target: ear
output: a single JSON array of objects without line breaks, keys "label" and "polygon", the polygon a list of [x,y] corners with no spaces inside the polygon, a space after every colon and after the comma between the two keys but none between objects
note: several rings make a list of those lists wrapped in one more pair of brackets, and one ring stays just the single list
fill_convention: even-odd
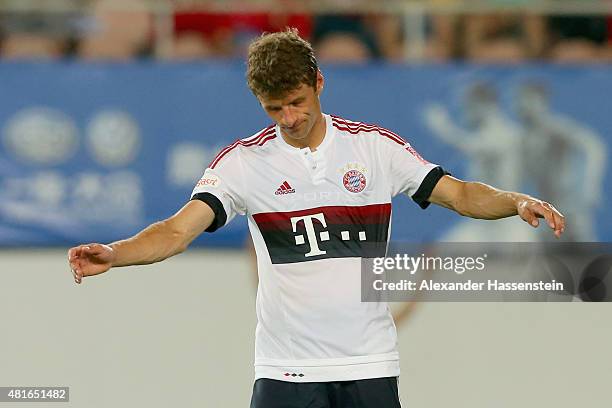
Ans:
[{"label": "ear", "polygon": [[316,86],[316,90],[317,97],[321,93],[324,87],[324,79],[323,75],[320,70],[317,70]]}]

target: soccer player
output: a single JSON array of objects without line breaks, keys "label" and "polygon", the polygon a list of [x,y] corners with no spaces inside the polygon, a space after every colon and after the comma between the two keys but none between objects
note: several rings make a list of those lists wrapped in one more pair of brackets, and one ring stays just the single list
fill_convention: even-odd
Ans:
[{"label": "soccer player", "polygon": [[248,52],[247,83],[274,124],[223,149],[210,164],[194,189],[190,201],[176,214],[143,230],[133,237],[107,245],[89,244],[71,248],[67,256],[76,281],[108,271],[112,267],[153,263],[183,252],[199,233],[217,231],[239,214],[247,216],[258,260],[259,280],[256,308],[257,312],[255,379],[251,408],[330,407],[375,408],[400,406],[398,394],[399,359],[395,327],[386,304],[360,302],[360,258],[384,256],[390,231],[391,197],[403,192],[424,209],[432,202],[470,217],[495,219],[517,215],[534,227],[542,217],[558,237],[564,231],[564,217],[549,204],[520,193],[501,191],[482,183],[461,181],[448,175],[440,166],[425,161],[403,138],[384,128],[323,114],[319,99],[325,83],[310,45],[292,30],[264,35],[252,43]]}]

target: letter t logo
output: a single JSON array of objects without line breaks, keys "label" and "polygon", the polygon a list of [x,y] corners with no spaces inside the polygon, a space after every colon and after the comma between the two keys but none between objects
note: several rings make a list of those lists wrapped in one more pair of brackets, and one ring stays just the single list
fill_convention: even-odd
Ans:
[{"label": "letter t logo", "polygon": [[[302,217],[292,217],[291,220],[292,228],[293,232],[297,232],[297,226],[300,221],[303,221],[306,232],[307,239],[310,246],[310,251],[304,255],[307,257],[326,254],[326,251],[319,248],[315,230],[314,228],[313,219],[318,220],[325,228],[327,227],[323,212],[311,215],[307,215]],[[300,245],[305,243],[304,236],[302,235],[296,235],[295,237],[296,245]],[[320,233],[321,242],[329,240],[329,232],[324,231]]]}]

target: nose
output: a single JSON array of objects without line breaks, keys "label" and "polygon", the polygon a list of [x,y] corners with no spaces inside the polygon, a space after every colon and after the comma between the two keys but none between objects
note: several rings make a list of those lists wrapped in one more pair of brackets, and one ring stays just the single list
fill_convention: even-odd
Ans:
[{"label": "nose", "polygon": [[290,106],[283,106],[282,109],[281,122],[281,126],[289,128],[293,127],[297,120],[297,116]]}]

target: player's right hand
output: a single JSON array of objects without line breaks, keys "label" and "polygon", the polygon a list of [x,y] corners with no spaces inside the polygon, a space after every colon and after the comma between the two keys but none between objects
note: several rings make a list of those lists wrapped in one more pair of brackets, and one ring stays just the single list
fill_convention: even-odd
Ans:
[{"label": "player's right hand", "polygon": [[100,274],[110,269],[115,256],[114,250],[110,246],[96,243],[92,243],[71,248],[68,252],[68,260],[74,279],[77,284],[81,284],[83,277]]}]

